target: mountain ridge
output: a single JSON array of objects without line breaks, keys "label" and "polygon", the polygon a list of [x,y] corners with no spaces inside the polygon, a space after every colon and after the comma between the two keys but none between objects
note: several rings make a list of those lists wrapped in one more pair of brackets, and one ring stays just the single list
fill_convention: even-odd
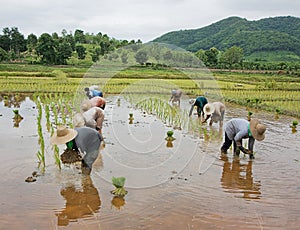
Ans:
[{"label": "mountain ridge", "polygon": [[213,47],[217,48],[219,50],[224,50],[234,46],[238,46],[244,49],[244,55],[248,56],[256,52],[270,52],[287,51],[300,56],[300,18],[289,16],[281,16],[265,18],[251,21],[237,16],[232,16],[201,28],[195,29],[189,29],[169,32],[153,40],[153,42],[160,42],[174,45],[192,52],[195,52],[201,49],[207,50]]}]

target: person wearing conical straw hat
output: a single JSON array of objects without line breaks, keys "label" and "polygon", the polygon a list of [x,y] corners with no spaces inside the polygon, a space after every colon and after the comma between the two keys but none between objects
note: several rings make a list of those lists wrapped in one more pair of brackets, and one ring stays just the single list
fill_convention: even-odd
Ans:
[{"label": "person wearing conical straw hat", "polygon": [[196,105],[197,109],[197,113],[199,118],[201,117],[204,118],[204,114],[203,110],[204,106],[208,103],[208,101],[205,96],[200,96],[195,99],[192,99],[188,102],[191,104],[191,108],[189,114],[189,116],[191,116],[194,108]]},{"label": "person wearing conical straw hat", "polygon": [[98,132],[94,129],[87,127],[83,127],[72,129],[68,128],[64,125],[60,125],[62,126],[58,126],[56,130],[51,137],[50,141],[52,145],[56,144],[57,145],[66,144],[69,149],[79,150],[83,156],[81,164],[82,168],[82,173],[88,175],[91,173],[93,163],[97,158],[99,154],[99,149],[101,144],[102,138]]},{"label": "person wearing conical straw hat", "polygon": [[[260,141],[264,140],[265,136],[266,126],[257,119],[251,119],[250,122],[244,119],[238,118],[234,118],[229,120],[225,128],[225,141],[221,148],[221,154],[227,154],[227,150],[229,149],[233,141],[234,145],[234,155],[239,156],[240,151],[246,154],[250,154],[250,159],[254,159],[253,150],[255,140]],[[245,139],[248,138],[248,149],[244,148],[242,144],[242,139]]]},{"label": "person wearing conical straw hat", "polygon": [[209,124],[211,127],[213,123],[215,123],[219,122],[220,129],[223,125],[224,118],[225,112],[225,106],[223,103],[219,102],[214,102],[212,103],[208,103],[204,106],[203,110],[205,119],[203,122],[204,124],[209,118],[210,120]]}]

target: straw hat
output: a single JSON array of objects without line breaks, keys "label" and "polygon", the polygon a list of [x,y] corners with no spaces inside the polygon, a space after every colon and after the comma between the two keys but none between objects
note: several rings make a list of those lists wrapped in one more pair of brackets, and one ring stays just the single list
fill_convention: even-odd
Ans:
[{"label": "straw hat", "polygon": [[51,144],[55,144],[57,145],[64,144],[74,139],[77,135],[77,131],[73,129],[70,129],[65,126],[58,126],[57,129],[52,136],[50,140]]},{"label": "straw hat", "polygon": [[256,119],[251,119],[250,124],[250,130],[255,140],[262,141],[265,137],[266,126],[262,124]]},{"label": "straw hat", "polygon": [[203,108],[204,113],[207,115],[211,115],[215,110],[215,106],[213,104],[209,103],[207,103]]}]

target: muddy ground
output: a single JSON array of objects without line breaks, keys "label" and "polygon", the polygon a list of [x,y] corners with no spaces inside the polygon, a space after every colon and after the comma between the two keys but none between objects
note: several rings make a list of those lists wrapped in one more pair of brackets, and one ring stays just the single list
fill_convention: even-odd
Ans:
[{"label": "muddy ground", "polygon": [[[174,130],[173,147],[167,146],[165,139],[167,131],[171,129],[152,116],[133,109],[123,99],[118,107],[116,97],[112,96],[108,98],[103,131],[105,139],[105,148],[101,150],[101,155],[95,163],[91,176],[80,175],[80,166],[64,166],[60,172],[54,162],[53,152],[49,143],[49,134],[45,127],[44,132],[46,151],[46,166],[44,174],[38,167],[36,154],[39,149],[36,120],[37,110],[34,103],[27,97],[21,104],[18,112],[24,117],[16,127],[13,118],[13,107],[9,108],[0,103],[0,128],[1,162],[0,167],[1,175],[0,184],[0,229],[234,229],[298,229],[300,222],[300,158],[299,149],[300,131],[293,134],[289,125],[295,118],[283,116],[275,119],[273,114],[257,111],[252,116],[261,119],[267,126],[266,139],[262,142],[256,142],[254,148],[256,153],[254,161],[243,155],[237,159],[230,153],[226,156],[220,156],[219,149],[222,143],[223,133],[215,123],[212,127],[204,125],[206,134],[192,135],[184,130]],[[114,198],[110,191],[114,189],[110,180],[112,176],[126,176],[125,186],[128,193],[123,200]],[[246,108],[226,104],[227,108],[225,122],[234,117],[247,117]],[[39,172],[35,182],[28,183],[24,180],[35,171]],[[128,115],[132,111],[134,115],[133,124],[129,124]]]}]

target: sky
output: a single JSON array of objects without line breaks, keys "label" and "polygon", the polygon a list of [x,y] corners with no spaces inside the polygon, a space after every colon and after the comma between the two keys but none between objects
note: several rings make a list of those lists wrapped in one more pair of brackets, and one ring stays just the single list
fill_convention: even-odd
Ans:
[{"label": "sky", "polygon": [[57,32],[60,36],[63,29],[73,34],[76,29],[80,29],[86,33],[95,34],[100,32],[118,40],[135,40],[140,39],[144,43],[148,42],[168,32],[189,29],[196,29],[204,27],[231,16],[236,16],[250,20],[258,20],[262,18],[266,18],[278,16],[291,16],[300,17],[300,1],[294,0],[209,0],[205,1],[197,0],[109,0],[32,0],[0,0],[0,34],[2,34],[2,29],[6,27],[17,27],[25,37],[32,33],[39,36],[43,33],[47,33],[51,34]]}]

